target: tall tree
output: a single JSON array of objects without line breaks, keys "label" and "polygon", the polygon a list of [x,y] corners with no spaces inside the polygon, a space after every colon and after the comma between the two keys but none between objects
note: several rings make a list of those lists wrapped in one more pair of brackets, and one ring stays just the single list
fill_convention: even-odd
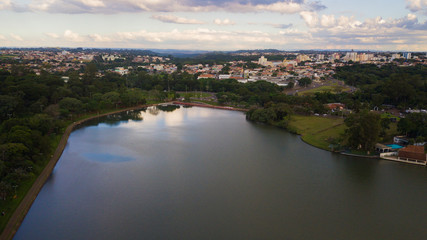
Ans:
[{"label": "tall tree", "polygon": [[367,150],[367,151],[372,150],[377,142],[381,128],[380,123],[380,115],[375,113],[365,110],[358,113],[354,113],[349,115],[345,121],[345,125],[349,128],[345,131],[348,138],[348,145],[353,148]]}]

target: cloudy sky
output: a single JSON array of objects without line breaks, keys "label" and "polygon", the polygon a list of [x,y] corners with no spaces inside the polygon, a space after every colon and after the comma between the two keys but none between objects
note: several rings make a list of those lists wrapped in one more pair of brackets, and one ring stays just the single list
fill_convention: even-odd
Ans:
[{"label": "cloudy sky", "polygon": [[314,49],[347,49],[370,50],[427,51],[427,0],[179,0],[0,0],[0,47],[82,47],[145,48],[203,50],[228,50],[273,48],[283,50]]}]

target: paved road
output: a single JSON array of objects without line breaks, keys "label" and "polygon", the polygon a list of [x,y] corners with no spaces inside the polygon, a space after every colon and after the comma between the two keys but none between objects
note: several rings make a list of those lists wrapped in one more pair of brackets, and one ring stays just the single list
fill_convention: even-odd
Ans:
[{"label": "paved road", "polygon": [[36,180],[11,217],[8,223],[0,236],[0,240],[7,240],[12,239],[26,215],[41,189],[45,183],[52,172],[64,149],[67,143],[68,138],[74,128],[88,120],[112,114],[141,108],[150,106],[154,105],[143,105],[139,106],[123,109],[116,111],[95,116],[82,120],[75,122],[67,127],[64,133],[56,150],[52,156],[50,160],[42,172]]}]

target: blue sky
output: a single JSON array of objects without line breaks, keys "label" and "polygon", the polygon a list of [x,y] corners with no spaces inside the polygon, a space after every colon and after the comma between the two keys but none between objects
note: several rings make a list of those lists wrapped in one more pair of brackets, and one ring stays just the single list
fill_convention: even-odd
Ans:
[{"label": "blue sky", "polygon": [[95,47],[182,49],[197,50],[228,50],[273,48],[283,50],[314,49],[344,49],[410,51],[427,51],[427,0],[238,0],[183,0],[179,1],[175,0],[0,0],[0,47]]}]

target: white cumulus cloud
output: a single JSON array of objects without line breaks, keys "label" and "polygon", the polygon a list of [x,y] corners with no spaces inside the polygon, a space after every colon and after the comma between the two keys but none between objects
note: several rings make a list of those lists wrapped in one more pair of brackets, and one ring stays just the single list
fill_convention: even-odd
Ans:
[{"label": "white cumulus cloud", "polygon": [[235,25],[235,22],[232,21],[227,18],[223,20],[219,19],[215,19],[214,22],[217,25]]},{"label": "white cumulus cloud", "polygon": [[323,27],[330,27],[335,25],[336,23],[335,16],[333,15],[322,15],[320,22]]},{"label": "white cumulus cloud", "polygon": [[66,30],[63,35],[66,40],[74,42],[83,42],[85,40],[84,37],[81,36],[77,33],[72,32],[71,30]]},{"label": "white cumulus cloud", "polygon": [[94,7],[105,7],[105,5],[103,1],[101,0],[81,0],[81,4],[82,3],[87,6]]},{"label": "white cumulus cloud", "polygon": [[94,41],[97,42],[112,42],[113,40],[109,37],[103,36],[99,34],[92,34],[88,36]]},{"label": "white cumulus cloud", "polygon": [[158,20],[162,22],[168,23],[185,24],[204,24],[204,22],[196,19],[189,19],[172,15],[154,15],[150,18]]},{"label": "white cumulus cloud", "polygon": [[308,26],[311,27],[315,27],[318,23],[318,18],[317,13],[309,11],[304,11],[300,13],[300,15]]},{"label": "white cumulus cloud", "polygon": [[427,0],[406,0],[407,4],[407,8],[413,12],[424,12],[422,13],[427,14]]}]

